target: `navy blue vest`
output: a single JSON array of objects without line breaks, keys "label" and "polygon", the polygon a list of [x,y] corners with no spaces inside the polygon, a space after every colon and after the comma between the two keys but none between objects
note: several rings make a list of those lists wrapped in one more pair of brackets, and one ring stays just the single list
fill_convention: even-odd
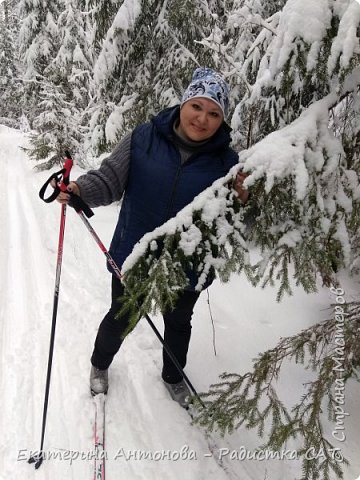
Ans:
[{"label": "navy blue vest", "polygon": [[[231,167],[238,163],[238,156],[229,146],[230,140],[230,129],[226,124],[222,125],[215,135],[182,165],[179,151],[174,141],[173,124],[179,116],[179,105],[163,111],[149,122],[138,126],[133,132],[131,142],[131,155],[129,169],[129,174],[119,218],[110,247],[110,254],[120,267],[135,245],[143,235],[161,225],[174,216],[200,193],[218,179],[226,175]],[[191,289],[197,280],[191,277]]]}]

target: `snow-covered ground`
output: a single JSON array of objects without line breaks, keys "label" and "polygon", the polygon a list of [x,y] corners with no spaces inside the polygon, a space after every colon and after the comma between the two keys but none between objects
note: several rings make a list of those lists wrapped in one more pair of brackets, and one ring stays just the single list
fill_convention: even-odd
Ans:
[{"label": "snow-covered ground", "polygon": [[[0,191],[0,357],[1,361],[0,378],[0,480],[69,480],[92,479],[93,461],[80,458],[92,454],[93,402],[88,389],[89,359],[98,324],[107,310],[110,296],[110,279],[102,254],[74,211],[68,209],[53,370],[45,443],[46,452],[62,452],[57,459],[47,460],[37,472],[25,460],[31,451],[39,448],[41,423],[51,321],[60,207],[55,203],[47,205],[39,200],[38,191],[50,172],[36,173],[26,155],[20,148],[26,141],[23,134],[0,125],[0,159],[2,187]],[[233,458],[237,452],[252,452],[261,442],[253,431],[242,429],[224,438],[213,435],[224,457],[220,466],[218,449],[211,457],[205,434],[190,424],[188,415],[170,399],[160,379],[161,346],[146,322],[142,321],[126,341],[111,368],[106,421],[107,479],[125,480],[226,480],[293,479],[300,476],[300,463],[296,460],[242,460]],[[224,285],[216,282],[209,288],[212,312],[215,320],[217,356],[213,353],[212,330],[206,292],[201,295],[193,317],[193,335],[186,372],[198,390],[204,392],[222,371],[243,373],[251,368],[252,359],[265,349],[275,346],[281,336],[291,335],[331,315],[330,303],[335,300],[329,289],[321,288],[317,294],[307,295],[301,290],[277,305],[274,290],[251,287],[243,275]],[[350,414],[345,421],[346,441],[338,444],[351,463],[345,474],[345,480],[354,480],[360,473],[359,441],[360,424],[358,386],[354,382],[346,398],[346,411]],[[278,390],[289,405],[297,400],[307,375],[300,366],[288,365]],[[97,209],[91,222],[104,243],[109,244],[118,213],[118,205]],[[344,277],[342,286],[348,301],[358,295],[358,284]],[[325,424],[326,430],[330,439],[334,425]],[[66,450],[73,452],[73,463],[65,454]],[[73,179],[81,172],[74,167]],[[161,317],[154,321],[162,329]],[[290,450],[297,445],[287,445]]]}]

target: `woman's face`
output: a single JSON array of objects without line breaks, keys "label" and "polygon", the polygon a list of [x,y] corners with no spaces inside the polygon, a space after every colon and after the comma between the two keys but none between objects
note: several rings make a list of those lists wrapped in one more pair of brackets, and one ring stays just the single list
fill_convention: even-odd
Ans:
[{"label": "woman's face", "polygon": [[209,99],[205,98],[195,98],[189,100],[181,107],[180,114],[180,123],[178,128],[180,135],[181,135],[190,140],[199,142],[206,140],[215,134],[223,122],[224,118],[221,108],[216,103]]}]

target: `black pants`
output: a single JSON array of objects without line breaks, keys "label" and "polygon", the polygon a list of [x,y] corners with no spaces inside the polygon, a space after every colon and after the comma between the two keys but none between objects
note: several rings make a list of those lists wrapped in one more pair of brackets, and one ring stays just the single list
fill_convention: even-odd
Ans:
[{"label": "black pants", "polygon": [[[112,276],[112,303],[109,311],[105,316],[100,325],[95,342],[94,349],[91,359],[91,363],[96,367],[100,369],[107,369],[111,363],[115,354],[118,352],[122,343],[122,336],[128,325],[129,321],[127,315],[117,319],[115,317],[121,306],[118,299],[123,293],[123,286],[116,276]],[[164,321],[164,339],[182,367],[184,368],[186,364],[186,360],[191,333],[191,319],[194,306],[199,296],[199,292],[188,291],[184,291],[178,300],[175,307],[171,312],[167,312],[163,315]],[[162,378],[169,383],[176,383],[182,380],[182,376],[178,371],[165,351],[163,349],[163,363]]]}]

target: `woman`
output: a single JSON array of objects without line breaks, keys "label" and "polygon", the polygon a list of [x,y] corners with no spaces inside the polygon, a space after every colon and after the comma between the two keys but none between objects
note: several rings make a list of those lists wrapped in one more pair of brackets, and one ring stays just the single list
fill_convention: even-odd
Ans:
[{"label": "woman", "polygon": [[[210,68],[197,68],[191,82],[184,93],[180,105],[162,111],[149,122],[136,127],[131,133],[126,135],[108,158],[104,160],[98,170],[90,171],[69,184],[68,191],[81,196],[90,207],[106,205],[124,198],[109,252],[120,268],[138,240],[146,233],[153,230],[175,215],[197,195],[219,178],[223,177],[238,161],[238,156],[230,147],[230,129],[224,121],[228,111],[229,99],[229,88],[222,76]],[[92,394],[106,393],[108,389],[108,369],[122,342],[121,336],[128,324],[128,318],[115,319],[120,307],[118,300],[124,291],[121,283],[114,274],[112,280],[112,303],[109,311],[100,324],[91,360],[90,386]],[[194,306],[200,293],[194,290],[194,278],[189,280],[189,286],[180,297],[174,309],[164,313],[164,339],[178,360],[181,366],[185,366],[191,331],[191,319]],[[184,407],[188,406],[190,393],[181,376],[164,351],[162,378],[172,398]],[[234,186],[241,201],[246,202],[248,194],[241,186],[246,175],[238,174]],[[67,203],[71,197],[65,193],[60,193],[58,200]]]}]

